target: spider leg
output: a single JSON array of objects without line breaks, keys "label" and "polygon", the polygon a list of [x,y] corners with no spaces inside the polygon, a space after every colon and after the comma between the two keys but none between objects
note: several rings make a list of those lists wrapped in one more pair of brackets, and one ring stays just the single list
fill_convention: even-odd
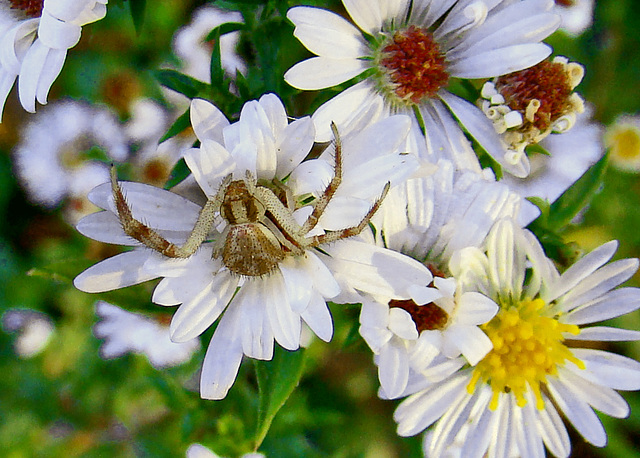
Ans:
[{"label": "spider leg", "polygon": [[231,180],[231,176],[226,177],[221,186],[220,190],[214,199],[208,201],[200,212],[194,228],[183,246],[179,246],[167,240],[153,229],[134,218],[117,179],[116,169],[112,165],[111,172],[111,187],[118,215],[123,229],[126,234],[150,248],[166,256],[174,258],[185,258],[191,256],[205,240],[214,222],[214,218],[224,195],[224,190]]},{"label": "spider leg", "polygon": [[335,139],[335,155],[334,176],[321,195],[316,202],[313,210],[303,225],[301,229],[302,234],[307,234],[317,223],[336,191],[342,180],[342,143],[336,125],[332,121],[331,126]]},{"label": "spider leg", "polygon": [[369,223],[370,220],[379,208],[387,194],[390,188],[390,183],[387,182],[380,197],[375,201],[373,205],[358,225],[340,230],[336,231],[329,231],[324,234],[311,237],[311,246],[315,247],[325,243],[328,243],[360,234]]}]

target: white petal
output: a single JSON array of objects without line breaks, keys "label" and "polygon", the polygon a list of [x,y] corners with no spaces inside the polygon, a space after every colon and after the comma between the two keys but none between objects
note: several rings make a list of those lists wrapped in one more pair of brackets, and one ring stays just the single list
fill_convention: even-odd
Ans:
[{"label": "white petal", "polygon": [[322,57],[316,57],[302,61],[295,65],[286,72],[284,76],[286,82],[297,89],[306,90],[316,90],[331,87],[347,81],[365,71],[370,65],[369,61],[354,59],[334,59]]},{"label": "white petal", "polygon": [[[262,282],[259,278],[254,281],[247,281],[240,289],[234,300],[233,306],[229,309],[239,309],[238,316],[234,326],[241,326],[239,332],[244,354],[252,358],[264,360],[269,360],[273,358],[274,338],[274,333],[268,318],[262,288]],[[223,317],[227,315],[229,310]],[[222,322],[218,326],[222,326]]]},{"label": "white petal", "polygon": [[[540,426],[539,430],[545,444],[550,451],[557,457],[568,457],[571,450],[571,444],[570,439],[563,421],[555,408],[550,407],[542,410],[536,410],[538,419]],[[552,402],[543,394],[545,405],[548,405]],[[528,403],[535,403],[533,396],[528,396]]]},{"label": "white petal", "polygon": [[303,270],[295,261],[292,257],[288,257],[278,265],[283,278],[291,308],[294,312],[299,313],[306,309],[312,296],[317,294],[313,288],[313,282],[312,278],[307,271]]},{"label": "white petal", "polygon": [[597,446],[602,447],[606,445],[606,433],[600,421],[595,413],[586,401],[580,398],[566,385],[560,380],[548,377],[547,382],[547,386],[553,398],[564,414],[583,437],[589,442]]},{"label": "white petal", "polygon": [[81,291],[92,293],[103,292],[125,287],[144,282],[156,278],[157,274],[147,272],[143,267],[148,257],[152,253],[148,250],[140,250],[136,249],[131,251],[120,254],[107,259],[89,268],[77,276],[74,280],[74,286]]},{"label": "white petal", "polygon": [[131,246],[139,245],[139,243],[124,233],[120,221],[116,215],[108,211],[102,211],[87,215],[78,222],[76,229],[85,236],[101,242],[120,245]]},{"label": "white petal", "polygon": [[295,24],[294,36],[309,50],[318,56],[329,57],[336,59],[356,58],[368,55],[370,51],[360,32],[346,20],[334,13],[323,9],[308,7],[294,7],[287,12],[287,18]]},{"label": "white petal", "polygon": [[447,357],[456,357],[461,353],[473,367],[493,348],[492,342],[480,328],[473,326],[454,325],[449,327],[444,334],[445,340],[453,342],[458,350],[455,354],[448,355],[443,351]]},{"label": "white petal", "polygon": [[204,359],[200,382],[200,392],[202,398],[216,400],[223,399],[234,382],[241,362],[243,353],[238,330],[239,325],[236,311],[229,310],[223,317],[215,331],[210,343]]},{"label": "white petal", "polygon": [[411,298],[416,304],[420,305],[424,305],[434,301],[442,297],[442,293],[436,288],[429,287],[425,286],[415,285],[409,289],[409,293],[411,294]]},{"label": "white petal", "polygon": [[494,301],[479,293],[475,292],[466,292],[461,295],[457,302],[456,322],[471,325],[481,325],[486,323],[493,318],[498,311],[498,306]]},{"label": "white petal", "polygon": [[439,419],[450,407],[459,398],[465,394],[466,390],[466,385],[470,379],[464,374],[451,377],[447,380],[408,398],[399,405],[394,414],[394,418],[398,423],[398,427],[397,431],[398,435],[405,437],[417,434],[425,429]]},{"label": "white petal", "polygon": [[452,62],[448,69],[451,74],[458,78],[467,78],[472,79],[487,78],[517,71],[536,64],[550,55],[552,50],[549,46],[537,43],[535,44],[527,44],[515,45],[497,49],[493,49],[479,54],[473,54],[466,56],[460,60]]},{"label": "white petal", "polygon": [[583,328],[578,335],[573,335],[569,334],[565,335],[565,339],[570,340],[597,341],[636,341],[640,340],[640,331],[630,330],[611,327],[597,326],[598,327]]},{"label": "white petal", "polygon": [[301,317],[316,335],[325,342],[329,342],[331,340],[333,333],[333,326],[331,314],[329,308],[324,300],[320,296],[316,294],[311,299],[307,308],[302,312]]},{"label": "white petal", "polygon": [[277,273],[262,281],[262,295],[270,325],[276,340],[281,346],[288,350],[298,350],[300,343],[300,338],[301,326],[300,315],[292,310],[282,276]]},{"label": "white petal", "polygon": [[418,337],[418,332],[414,321],[409,313],[402,309],[397,307],[392,307],[389,311],[389,329],[395,334],[403,339],[412,340],[416,340]]},{"label": "white petal", "polygon": [[383,17],[383,12],[381,11],[386,0],[343,0],[343,3],[347,11],[356,24],[364,31],[371,35],[373,35],[380,31],[386,17]]},{"label": "white petal", "polygon": [[327,142],[333,140],[333,134],[330,123],[334,122],[337,126],[341,135],[351,132],[358,132],[363,124],[368,125],[378,119],[382,115],[384,103],[382,97],[377,93],[369,80],[365,79],[343,91],[319,107],[312,116],[316,131],[316,142]]},{"label": "white petal", "polygon": [[340,286],[329,269],[319,258],[314,252],[307,251],[305,255],[303,265],[305,269],[314,281],[314,288],[325,298],[330,299],[338,295],[340,291]]},{"label": "white petal", "polygon": [[283,178],[290,174],[294,168],[298,166],[307,155],[313,145],[315,137],[315,131],[313,121],[308,117],[297,120],[286,126],[280,136],[277,143],[278,160],[276,172],[276,177]]},{"label": "white petal", "polygon": [[224,177],[236,170],[237,167],[235,158],[220,144],[212,140],[204,139],[200,148],[193,148],[185,152],[184,157],[186,162],[203,191],[208,197],[212,197],[216,195],[220,184]]},{"label": "white petal", "polygon": [[229,125],[229,121],[219,109],[209,101],[202,99],[192,99],[190,109],[190,118],[192,126],[197,137],[201,142],[205,140],[212,140],[218,143],[223,143],[222,130]]},{"label": "white petal", "polygon": [[578,348],[573,348],[572,351],[576,357],[585,363],[587,369],[581,370],[573,367],[573,365],[568,365],[567,367],[589,381],[609,387],[618,390],[636,390],[640,389],[640,363],[630,358],[616,354],[604,351]]},{"label": "white petal", "polygon": [[53,83],[60,73],[65,62],[67,51],[66,49],[51,49],[47,55],[45,63],[39,78],[36,93],[36,98],[40,104],[46,104],[49,91]]},{"label": "white petal", "polygon": [[40,40],[36,40],[29,49],[23,59],[20,71],[20,76],[18,80],[18,92],[21,103],[24,109],[30,112],[35,112],[35,102],[39,79],[47,59],[47,56],[51,49],[43,44]]},{"label": "white petal", "polygon": [[214,277],[200,292],[192,296],[189,302],[182,304],[174,315],[170,327],[171,337],[174,342],[184,342],[196,337],[206,330],[220,315],[225,308],[235,292],[235,287],[236,283],[228,275],[220,274]]},{"label": "white petal", "polygon": [[589,303],[575,309],[565,315],[562,321],[565,323],[582,325],[601,321],[623,315],[636,310],[640,307],[640,289],[636,288],[620,288],[611,291],[597,299]]},{"label": "white petal", "polygon": [[378,374],[381,386],[388,398],[393,399],[399,397],[403,392],[407,384],[409,377],[409,362],[406,349],[404,345],[396,339],[392,339],[389,343],[382,347],[378,364]]},{"label": "white petal", "polygon": [[592,383],[584,379],[577,374],[561,367],[558,372],[558,376],[569,389],[578,396],[585,400],[594,408],[610,416],[617,418],[624,418],[629,415],[630,409],[628,404],[621,395],[614,390],[601,385]]}]

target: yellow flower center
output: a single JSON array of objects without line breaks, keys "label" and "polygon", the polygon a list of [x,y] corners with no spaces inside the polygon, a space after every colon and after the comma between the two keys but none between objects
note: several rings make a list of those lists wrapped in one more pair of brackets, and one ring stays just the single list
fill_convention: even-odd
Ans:
[{"label": "yellow flower center", "polygon": [[482,327],[484,331],[493,343],[493,348],[475,368],[467,390],[472,395],[479,380],[492,386],[493,394],[489,407],[492,411],[497,408],[500,392],[511,392],[516,398],[518,406],[523,407],[526,403],[525,394],[529,386],[536,398],[536,407],[541,410],[545,407],[540,388],[546,381],[546,376],[557,374],[557,367],[568,360],[572,362],[582,369],[585,367],[583,362],[576,358],[568,347],[564,345],[563,333],[578,334],[580,329],[575,325],[562,324],[554,318],[542,315],[546,304],[540,298],[522,302],[501,310],[491,321]]},{"label": "yellow flower center", "polygon": [[606,140],[607,146],[609,146],[613,157],[623,162],[631,161],[632,162],[640,158],[640,129],[633,125],[626,125],[621,125],[615,126],[606,134]]}]

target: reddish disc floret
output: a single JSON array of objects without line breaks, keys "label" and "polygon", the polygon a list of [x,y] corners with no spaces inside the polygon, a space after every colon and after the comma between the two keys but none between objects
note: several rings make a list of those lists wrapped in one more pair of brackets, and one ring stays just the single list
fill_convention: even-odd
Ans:
[{"label": "reddish disc floret", "polygon": [[11,8],[15,9],[19,9],[25,12],[26,15],[36,18],[41,16],[43,8],[44,0],[10,0]]},{"label": "reddish disc floret", "polygon": [[533,67],[496,78],[495,84],[496,88],[505,99],[506,103],[511,109],[524,113],[532,100],[538,100],[540,104],[533,121],[525,120],[525,125],[532,125],[541,131],[546,131],[554,121],[567,112],[571,107],[569,100],[572,90],[569,79],[562,63],[553,62],[546,60]]},{"label": "reddish disc floret", "polygon": [[396,32],[393,36],[391,42],[382,48],[380,63],[386,72],[396,96],[403,100],[407,100],[415,104],[420,103],[423,99],[434,97],[437,91],[448,84],[449,75],[446,70],[445,57],[440,51],[439,46],[432,34],[418,27],[410,26],[408,29]]},{"label": "reddish disc floret", "polygon": [[434,303],[430,303],[423,305],[417,305],[412,299],[400,300],[393,299],[389,301],[389,306],[401,308],[410,314],[414,322],[419,333],[420,333],[424,330],[436,330],[444,328],[448,320],[448,314],[441,308]]}]

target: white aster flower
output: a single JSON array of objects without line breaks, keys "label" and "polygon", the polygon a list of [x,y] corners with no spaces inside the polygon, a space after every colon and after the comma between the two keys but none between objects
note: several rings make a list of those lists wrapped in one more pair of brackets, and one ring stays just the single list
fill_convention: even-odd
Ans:
[{"label": "white aster flower", "polygon": [[640,116],[622,115],[616,119],[612,125],[608,127],[604,135],[604,139],[605,145],[609,150],[611,162],[613,166],[622,170],[636,172],[640,171]]},{"label": "white aster flower", "polygon": [[[561,195],[604,155],[605,149],[603,143],[603,127],[597,122],[589,118],[591,111],[588,106],[585,113],[578,117],[575,125],[567,132],[560,134],[551,134],[540,142],[540,146],[549,154],[534,154],[528,157],[530,165],[530,174],[525,178],[519,178],[512,175],[504,175],[500,182],[506,184],[512,190],[524,198],[529,197],[538,197],[552,203]],[[539,208],[523,198],[520,222],[525,226],[539,215]],[[615,163],[614,154],[614,148],[610,146],[611,163]],[[640,136],[638,136],[638,156],[640,159]]]},{"label": "white aster flower", "polygon": [[579,115],[584,112],[584,100],[574,90],[584,77],[584,69],[582,65],[568,61],[565,57],[557,56],[552,61],[546,60],[529,68],[498,77],[484,84],[478,104],[508,147],[504,158],[507,172],[521,178],[528,176],[530,172],[530,163],[524,148],[540,142],[552,133],[560,134],[569,131],[575,124]]},{"label": "white aster flower", "polygon": [[[446,370],[455,370],[467,363],[475,364],[491,350],[491,342],[478,327],[491,319],[499,309],[494,301],[476,292],[457,291],[456,280],[448,270],[448,262],[456,251],[471,246],[480,246],[496,220],[502,217],[517,216],[520,198],[504,185],[484,178],[475,172],[457,172],[451,162],[442,159],[426,176],[415,177],[392,189],[372,221],[375,227],[375,243],[399,251],[427,264],[436,277],[430,285],[414,285],[410,290],[411,297],[407,299],[379,296],[364,299],[360,319],[360,333],[376,355],[383,397],[392,398],[400,396],[418,373],[431,380]],[[466,360],[454,360],[462,354]]]},{"label": "white aster flower", "polygon": [[[399,1],[373,0],[343,0],[345,8],[360,30],[336,14],[312,7],[294,7],[286,15],[296,26],[294,34],[309,50],[319,56],[298,63],[285,74],[285,80],[294,87],[306,90],[315,90],[338,85],[360,75],[365,78],[320,107],[314,115],[318,141],[330,140],[329,121],[334,121],[340,126],[359,121],[372,106],[383,105],[382,115],[395,112],[418,116],[423,124],[428,139],[441,128],[453,124],[454,116],[486,151],[508,168],[504,159],[505,147],[484,115],[472,104],[445,89],[456,78],[490,78],[526,68],[539,62],[550,54],[550,48],[539,42],[557,29],[559,18],[549,11],[553,4],[550,0],[500,1],[485,2],[473,0],[449,1],[445,0]],[[459,168],[478,168],[477,159],[471,154],[455,159]]]},{"label": "white aster flower", "polygon": [[86,201],[86,192],[99,184],[109,180],[108,166],[102,162],[88,160],[86,154],[96,146],[105,152],[107,157],[114,160],[124,160],[128,154],[125,136],[114,114],[106,109],[75,101],[61,101],[51,105],[33,117],[21,133],[21,139],[14,151],[15,171],[29,198],[33,202],[51,209],[67,198],[69,202],[68,209],[71,222],[76,222],[78,217],[85,215],[92,210]]},{"label": "white aster flower", "polygon": [[[274,341],[290,351],[299,348],[303,321],[323,340],[332,339],[333,327],[326,300],[336,297],[342,289],[380,291],[395,297],[406,297],[407,284],[428,283],[423,268],[416,262],[397,253],[355,240],[340,240],[333,244],[323,244],[321,252],[311,248],[297,250],[296,245],[306,247],[283,218],[263,219],[247,228],[273,241],[256,249],[244,231],[247,223],[230,223],[243,212],[252,213],[251,206],[267,205],[267,200],[247,200],[241,207],[226,201],[207,239],[192,256],[180,259],[169,257],[144,247],[118,255],[90,268],[75,279],[77,288],[90,292],[110,290],[164,276],[154,291],[153,301],[161,305],[181,305],[171,321],[171,338],[178,342],[198,336],[221,316],[203,363],[200,394],[205,398],[222,399],[234,382],[243,354],[253,358],[267,360],[273,357]],[[305,221],[313,208],[307,204],[321,195],[329,180],[323,181],[332,167],[328,161],[331,151],[317,159],[301,163],[311,149],[314,137],[313,124],[308,117],[288,123],[284,107],[276,96],[271,94],[244,105],[238,122],[230,124],[214,106],[202,100],[193,100],[191,107],[192,124],[202,146],[187,151],[185,159],[202,190],[211,199],[215,199],[224,180],[236,189],[251,186],[247,172],[257,179],[265,199],[282,199],[281,205],[300,206],[293,215],[299,225]],[[408,132],[410,123],[407,117],[392,117],[353,136],[343,138],[342,182],[336,189],[318,223],[305,235],[320,238],[329,231],[340,231],[363,219],[387,182],[401,182],[416,163],[399,148]],[[136,183],[123,183],[123,188],[134,216],[174,243],[182,244],[192,231],[202,207],[170,192]],[[78,224],[79,231],[95,240],[126,245],[141,245],[124,234],[109,186],[102,186],[90,193],[91,200],[106,211],[88,216]],[[358,267],[340,278],[332,271],[333,266],[350,262]],[[224,199],[232,199],[227,188],[223,188]],[[267,256],[272,256],[278,260],[267,264]],[[235,243],[244,248],[237,252]]]},{"label": "white aster flower", "polygon": [[561,16],[561,24],[560,28],[572,35],[579,35],[593,24],[595,0],[555,0],[555,6],[554,11]]},{"label": "white aster flower", "polygon": [[2,323],[4,332],[19,333],[14,342],[14,348],[17,354],[23,358],[31,358],[42,352],[52,337],[55,327],[50,317],[44,313],[26,309],[21,309],[13,308],[5,311],[2,316]]},{"label": "white aster flower", "polygon": [[635,288],[615,288],[631,277],[638,267],[638,259],[626,259],[606,264],[614,254],[618,243],[607,243],[585,256],[560,275],[533,235],[507,219],[497,223],[492,230],[483,249],[471,248],[464,250],[452,260],[451,267],[463,291],[479,291],[499,303],[500,311],[483,329],[493,343],[493,350],[474,367],[460,370],[441,382],[424,386],[416,390],[397,408],[394,417],[398,423],[398,434],[405,436],[417,434],[435,423],[433,434],[427,436],[424,446],[425,454],[431,457],[447,456],[447,449],[452,443],[463,456],[522,456],[545,457],[545,446],[553,456],[566,457],[570,452],[569,436],[561,418],[562,414],[587,441],[597,446],[606,445],[606,433],[593,408],[614,417],[626,417],[630,407],[615,390],[635,390],[640,388],[640,364],[631,359],[607,352],[572,344],[587,341],[627,341],[640,339],[640,332],[602,326],[580,327],[634,311],[640,307],[640,291]]},{"label": "white aster flower", "polygon": [[128,353],[144,354],[155,369],[177,366],[187,361],[200,349],[200,340],[196,338],[183,342],[177,343],[171,342],[168,322],[164,324],[158,321],[136,313],[129,312],[109,303],[102,301],[98,301],[95,306],[97,315],[102,319],[93,326],[94,336],[105,340],[100,349],[101,356],[106,359],[112,359]]},{"label": "white aster flower", "polygon": [[[176,54],[181,60],[183,64],[182,72],[204,82],[210,83],[212,44],[204,40],[213,29],[222,24],[231,22],[242,23],[244,19],[239,12],[227,11],[211,6],[203,6],[194,12],[192,22],[178,31],[173,39],[173,48]],[[220,36],[221,63],[224,70],[235,79],[236,70],[243,74],[246,70],[246,64],[236,51],[240,35],[240,32],[231,32]]]},{"label": "white aster flower", "polygon": [[75,46],[80,40],[82,26],[102,19],[106,14],[106,0],[4,0],[0,4],[0,14],[14,14],[15,19],[13,23],[5,24],[0,33],[0,113],[15,81],[18,77],[18,92],[21,104],[28,112],[35,112],[35,101],[46,105],[49,89],[59,74],[66,58],[67,50]]}]

